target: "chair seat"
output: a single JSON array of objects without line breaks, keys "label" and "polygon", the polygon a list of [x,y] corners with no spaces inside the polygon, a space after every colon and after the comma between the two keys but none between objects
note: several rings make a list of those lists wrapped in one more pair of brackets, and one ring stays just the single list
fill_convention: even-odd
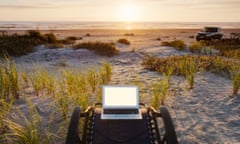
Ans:
[{"label": "chair seat", "polygon": [[93,116],[92,127],[93,127],[92,132],[92,140],[93,144],[148,144],[152,142],[150,125],[149,122],[149,117],[146,111],[144,110],[141,111],[143,119],[135,120],[137,119],[131,120],[102,120],[101,117],[101,108],[96,108]]}]

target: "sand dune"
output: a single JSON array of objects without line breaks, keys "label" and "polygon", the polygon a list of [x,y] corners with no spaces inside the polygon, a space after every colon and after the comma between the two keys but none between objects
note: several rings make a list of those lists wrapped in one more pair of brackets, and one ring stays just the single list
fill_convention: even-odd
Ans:
[{"label": "sand dune", "polygon": [[[128,46],[116,44],[120,51],[119,55],[112,57],[106,57],[97,55],[87,50],[74,50],[68,47],[60,49],[48,49],[43,46],[39,46],[36,51],[22,57],[14,58],[19,69],[24,68],[33,68],[32,65],[36,63],[53,72],[58,70],[58,65],[63,60],[68,64],[68,68],[79,68],[83,70],[99,65],[103,59],[111,63],[113,67],[113,75],[110,84],[124,85],[125,84],[132,84],[136,81],[136,77],[138,77],[137,81],[143,85],[140,94],[142,102],[149,102],[150,88],[151,84],[161,78],[161,74],[145,70],[141,64],[142,58],[145,54],[158,56],[159,57],[166,57],[172,55],[185,55],[191,53],[182,51],[180,52],[171,47],[161,46],[161,42],[167,40],[179,39],[183,40],[188,44],[196,40],[188,37],[196,34],[194,33],[199,30],[172,30],[138,31],[134,32],[135,36],[124,36],[125,31],[90,31],[84,30],[86,31],[54,31],[60,37],[64,37],[69,35],[82,36],[86,33],[91,33],[92,36],[83,38],[83,41],[99,41],[116,42],[118,38],[126,38],[130,40],[132,44]],[[205,73],[197,73],[195,79],[194,89],[188,91],[186,81],[181,77],[173,76],[171,80],[171,87],[170,94],[167,98],[166,105],[169,109],[175,125],[179,142],[183,144],[204,143],[240,143],[240,97],[232,96],[231,80],[207,72]],[[47,121],[48,113],[51,109],[49,100],[45,97],[31,97],[34,104],[39,109],[41,117]],[[16,104],[24,110],[25,102]],[[228,33],[236,30],[227,30]],[[155,40],[160,37],[160,41]],[[131,52],[134,47],[135,52]]]}]

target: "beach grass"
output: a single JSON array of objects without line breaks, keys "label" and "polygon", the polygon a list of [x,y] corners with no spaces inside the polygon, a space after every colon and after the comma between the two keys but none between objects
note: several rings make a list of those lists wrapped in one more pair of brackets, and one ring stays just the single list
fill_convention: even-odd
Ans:
[{"label": "beach grass", "polygon": [[204,47],[204,43],[203,42],[195,41],[197,42],[193,42],[189,47],[189,50],[193,53],[201,53],[201,51]]},{"label": "beach grass", "polygon": [[155,83],[153,83],[151,87],[152,87],[152,92],[151,103],[150,101],[151,105],[152,106],[156,109],[157,109],[162,105],[164,105],[164,102],[168,93],[168,89],[170,85],[169,85],[167,77],[163,74],[163,77]]},{"label": "beach grass", "polygon": [[[26,70],[21,70],[21,74],[18,75],[21,82],[23,82],[25,86],[19,87],[22,89],[10,89],[13,90],[20,91],[24,91],[26,85],[27,86],[32,87],[37,97],[38,96],[46,96],[53,101],[52,107],[54,107],[54,111],[58,113],[59,117],[63,119],[54,125],[59,127],[59,129],[54,128],[54,130],[42,129],[42,121],[39,112],[36,107],[28,98],[24,98],[27,102],[29,113],[27,114],[21,110],[16,108],[13,104],[15,100],[14,96],[10,101],[8,97],[8,99],[0,98],[0,133],[2,134],[1,138],[8,143],[51,143],[52,136],[56,139],[61,139],[65,137],[67,125],[61,121],[69,121],[70,115],[72,113],[68,113],[76,106],[80,106],[85,109],[94,102],[90,99],[101,100],[101,95],[98,95],[94,92],[101,92],[101,84],[107,84],[111,80],[112,72],[112,66],[108,63],[104,61],[100,67],[93,68],[88,71],[84,72],[79,72],[72,70],[68,69],[64,70],[56,77],[51,74],[45,69],[38,67],[37,70],[30,72],[26,72]],[[10,66],[6,63],[1,64],[6,67]],[[1,68],[1,73],[7,74]],[[4,78],[8,78],[10,76],[3,76]],[[11,109],[13,105],[15,108]],[[52,121],[50,118],[49,123]],[[13,67],[17,71],[16,67]],[[95,98],[92,96],[96,96]]]},{"label": "beach grass", "polygon": [[41,44],[54,43],[57,41],[55,35],[51,33],[47,34],[43,34],[39,32],[41,31],[35,30],[30,30],[26,33],[21,35],[19,34],[5,35],[1,35],[0,38],[0,52],[2,57],[6,54],[10,55],[11,56],[19,56],[27,54],[34,51],[34,47],[35,47]]},{"label": "beach grass", "polygon": [[4,138],[8,143],[30,144],[33,144],[49,143],[51,138],[50,133],[48,133],[47,134],[46,129],[41,129],[41,120],[40,116],[35,107],[30,101],[27,101],[28,109],[28,115],[26,115],[21,111],[18,109],[14,110],[16,111],[16,113],[12,113],[9,117],[3,119],[4,124],[8,127],[6,128],[8,128]]},{"label": "beach grass", "polygon": [[160,58],[152,56],[148,56],[143,59],[142,65],[147,69],[151,71],[156,71],[160,73],[167,73],[169,67],[173,67],[173,71],[172,69],[174,75],[183,76],[187,80],[189,84],[189,88],[191,89],[193,88],[194,80],[194,74],[197,72],[207,71],[233,80],[233,94],[237,94],[236,89],[239,89],[239,72],[240,70],[239,65],[240,65],[239,61],[235,61],[234,59],[228,59],[221,57],[217,56],[197,55],[190,55],[186,56],[173,56],[165,58]]},{"label": "beach grass", "polygon": [[17,99],[19,96],[18,92],[19,90],[19,85],[18,74],[17,70],[16,65],[14,62],[7,58],[6,58],[0,62],[0,97],[1,99],[10,100],[13,98]]},{"label": "beach grass", "polygon": [[111,57],[112,56],[116,55],[120,52],[119,51],[115,46],[113,43],[97,42],[82,42],[84,43],[80,43],[74,46],[75,49],[87,49],[91,51],[93,51],[97,54],[98,54]]},{"label": "beach grass", "polygon": [[184,50],[186,47],[186,43],[185,45],[184,41],[180,40],[175,40],[171,41],[162,41],[162,46],[168,46],[173,47],[178,50]]},{"label": "beach grass", "polygon": [[120,43],[127,45],[130,45],[132,43],[130,41],[124,38],[121,38],[120,40],[119,38],[117,42]]}]

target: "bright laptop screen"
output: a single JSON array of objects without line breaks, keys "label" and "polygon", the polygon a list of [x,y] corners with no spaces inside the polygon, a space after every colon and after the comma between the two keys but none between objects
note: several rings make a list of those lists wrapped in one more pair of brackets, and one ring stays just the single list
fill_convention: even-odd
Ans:
[{"label": "bright laptop screen", "polygon": [[106,108],[138,108],[138,88],[135,86],[103,86],[103,107]]}]

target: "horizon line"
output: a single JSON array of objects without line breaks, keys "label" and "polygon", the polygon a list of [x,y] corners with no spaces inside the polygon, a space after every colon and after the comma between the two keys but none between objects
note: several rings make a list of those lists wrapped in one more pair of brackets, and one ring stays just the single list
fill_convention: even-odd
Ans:
[{"label": "horizon line", "polygon": [[240,21],[209,21],[211,22],[205,21],[130,21],[132,22],[124,21],[94,21],[88,20],[90,21],[86,20],[81,21],[75,20],[31,20],[33,21],[29,20],[3,20],[5,21],[0,21],[0,23],[9,22],[94,22],[92,23],[96,22],[111,23],[109,22],[114,23],[240,23]]}]

